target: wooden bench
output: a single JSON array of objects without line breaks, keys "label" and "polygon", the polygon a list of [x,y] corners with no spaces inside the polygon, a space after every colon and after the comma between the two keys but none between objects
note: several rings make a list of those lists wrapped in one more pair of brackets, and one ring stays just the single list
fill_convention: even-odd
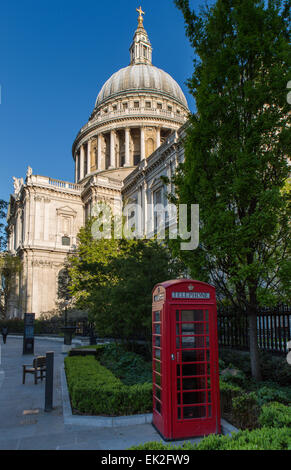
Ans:
[{"label": "wooden bench", "polygon": [[33,364],[31,365],[23,365],[23,384],[25,384],[25,377],[27,373],[34,374],[34,381],[35,385],[40,378],[41,382],[45,376],[46,372],[46,357],[44,356],[38,356],[33,360]]}]

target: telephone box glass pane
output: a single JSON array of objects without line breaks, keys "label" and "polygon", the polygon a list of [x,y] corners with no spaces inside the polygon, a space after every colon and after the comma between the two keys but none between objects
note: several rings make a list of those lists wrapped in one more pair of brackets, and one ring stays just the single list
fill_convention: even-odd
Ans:
[{"label": "telephone box glass pane", "polygon": [[185,336],[181,338],[182,340],[182,348],[192,348],[196,347],[195,344],[195,337],[192,336],[186,337]]},{"label": "telephone box glass pane", "polygon": [[155,366],[155,370],[160,373],[161,373],[162,369],[161,364],[160,362],[156,360],[157,361],[154,361]]},{"label": "telephone box glass pane", "polygon": [[182,362],[193,362],[204,361],[204,350],[202,349],[198,349],[192,351],[182,350]]},{"label": "telephone box glass pane", "polygon": [[204,319],[203,314],[203,310],[182,310],[181,313],[181,320],[182,322],[186,322],[203,321]]},{"label": "telephone box glass pane", "polygon": [[155,357],[159,359],[161,359],[161,350],[157,348],[156,347],[154,351],[155,353]]},{"label": "telephone box glass pane", "polygon": [[161,389],[160,389],[157,387],[155,387],[155,395],[161,402],[161,397],[162,393]]},{"label": "telephone box glass pane", "polygon": [[183,410],[184,419],[186,419],[201,418],[206,417],[206,407],[204,406],[194,406],[192,407],[184,407]]},{"label": "telephone box glass pane", "polygon": [[183,395],[183,404],[197,404],[206,403],[206,393],[204,392],[184,392]]},{"label": "telephone box glass pane", "polygon": [[183,364],[182,367],[182,374],[183,376],[187,376],[204,375],[202,374],[197,373],[197,365],[195,364]]},{"label": "telephone box glass pane", "polygon": [[155,383],[159,386],[161,387],[161,376],[159,374],[155,373]]},{"label": "telephone box glass pane", "polygon": [[160,322],[160,311],[155,311],[154,314],[154,322]]},{"label": "telephone box glass pane", "polygon": [[159,324],[154,324],[154,333],[157,334],[161,334],[161,325]]},{"label": "telephone box glass pane", "polygon": [[155,400],[155,407],[158,413],[159,412],[161,415],[162,413],[162,407],[161,403],[157,400]]},{"label": "telephone box glass pane", "polygon": [[161,347],[161,336],[154,336],[154,345],[160,347]]},{"label": "telephone box glass pane", "polygon": [[183,390],[197,390],[206,389],[206,381],[205,377],[192,377],[190,378],[183,378]]}]

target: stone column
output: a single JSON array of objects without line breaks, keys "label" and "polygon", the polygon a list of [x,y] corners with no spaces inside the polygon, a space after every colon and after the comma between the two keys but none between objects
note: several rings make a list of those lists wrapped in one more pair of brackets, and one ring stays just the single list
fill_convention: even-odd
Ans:
[{"label": "stone column", "polygon": [[87,144],[87,175],[90,174],[91,170],[91,140],[89,140]]},{"label": "stone column", "polygon": [[112,129],[110,132],[110,164],[109,169],[111,169],[115,168],[116,161],[115,148],[115,133]]},{"label": "stone column", "polygon": [[98,134],[98,142],[97,159],[97,168],[98,170],[102,170],[102,134]]},{"label": "stone column", "polygon": [[140,140],[140,145],[141,157],[141,161],[145,159],[145,136],[144,127],[141,127]]},{"label": "stone column", "polygon": [[157,149],[161,144],[161,128],[159,127],[157,127],[156,132],[156,143]]},{"label": "stone column", "polygon": [[79,159],[80,171],[80,179],[81,181],[84,177],[84,147],[82,144],[80,147],[80,155]]},{"label": "stone column", "polygon": [[78,153],[76,153],[75,156],[75,183],[79,182],[78,181],[78,170],[79,160]]},{"label": "stone column", "polygon": [[148,199],[148,185],[146,181],[144,181],[143,186],[143,210],[144,228],[144,236],[146,237],[148,233],[148,221],[149,217],[148,210],[149,212]]},{"label": "stone column", "polygon": [[129,167],[130,165],[130,130],[131,129],[127,128],[125,130],[125,162],[124,167]]}]

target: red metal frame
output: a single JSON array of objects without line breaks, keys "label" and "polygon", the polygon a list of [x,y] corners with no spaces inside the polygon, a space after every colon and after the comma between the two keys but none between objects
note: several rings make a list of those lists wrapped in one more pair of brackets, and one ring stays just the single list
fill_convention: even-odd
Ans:
[{"label": "red metal frame", "polygon": [[199,281],[184,279],[182,280],[169,281],[156,285],[153,291],[152,327],[153,335],[153,424],[165,439],[175,439],[199,436],[221,432],[220,417],[218,354],[217,327],[217,313],[214,287]]}]

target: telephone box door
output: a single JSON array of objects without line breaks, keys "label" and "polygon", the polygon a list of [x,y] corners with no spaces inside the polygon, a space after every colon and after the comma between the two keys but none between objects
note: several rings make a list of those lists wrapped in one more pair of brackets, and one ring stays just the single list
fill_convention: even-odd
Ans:
[{"label": "telephone box door", "polygon": [[215,326],[213,321],[214,307],[210,305],[192,305],[188,307],[184,306],[171,306],[171,350],[175,352],[171,356],[171,397],[173,414],[172,419],[172,434],[175,438],[220,432],[217,409],[219,402],[216,395],[218,389],[217,378],[217,357],[215,331]]}]

